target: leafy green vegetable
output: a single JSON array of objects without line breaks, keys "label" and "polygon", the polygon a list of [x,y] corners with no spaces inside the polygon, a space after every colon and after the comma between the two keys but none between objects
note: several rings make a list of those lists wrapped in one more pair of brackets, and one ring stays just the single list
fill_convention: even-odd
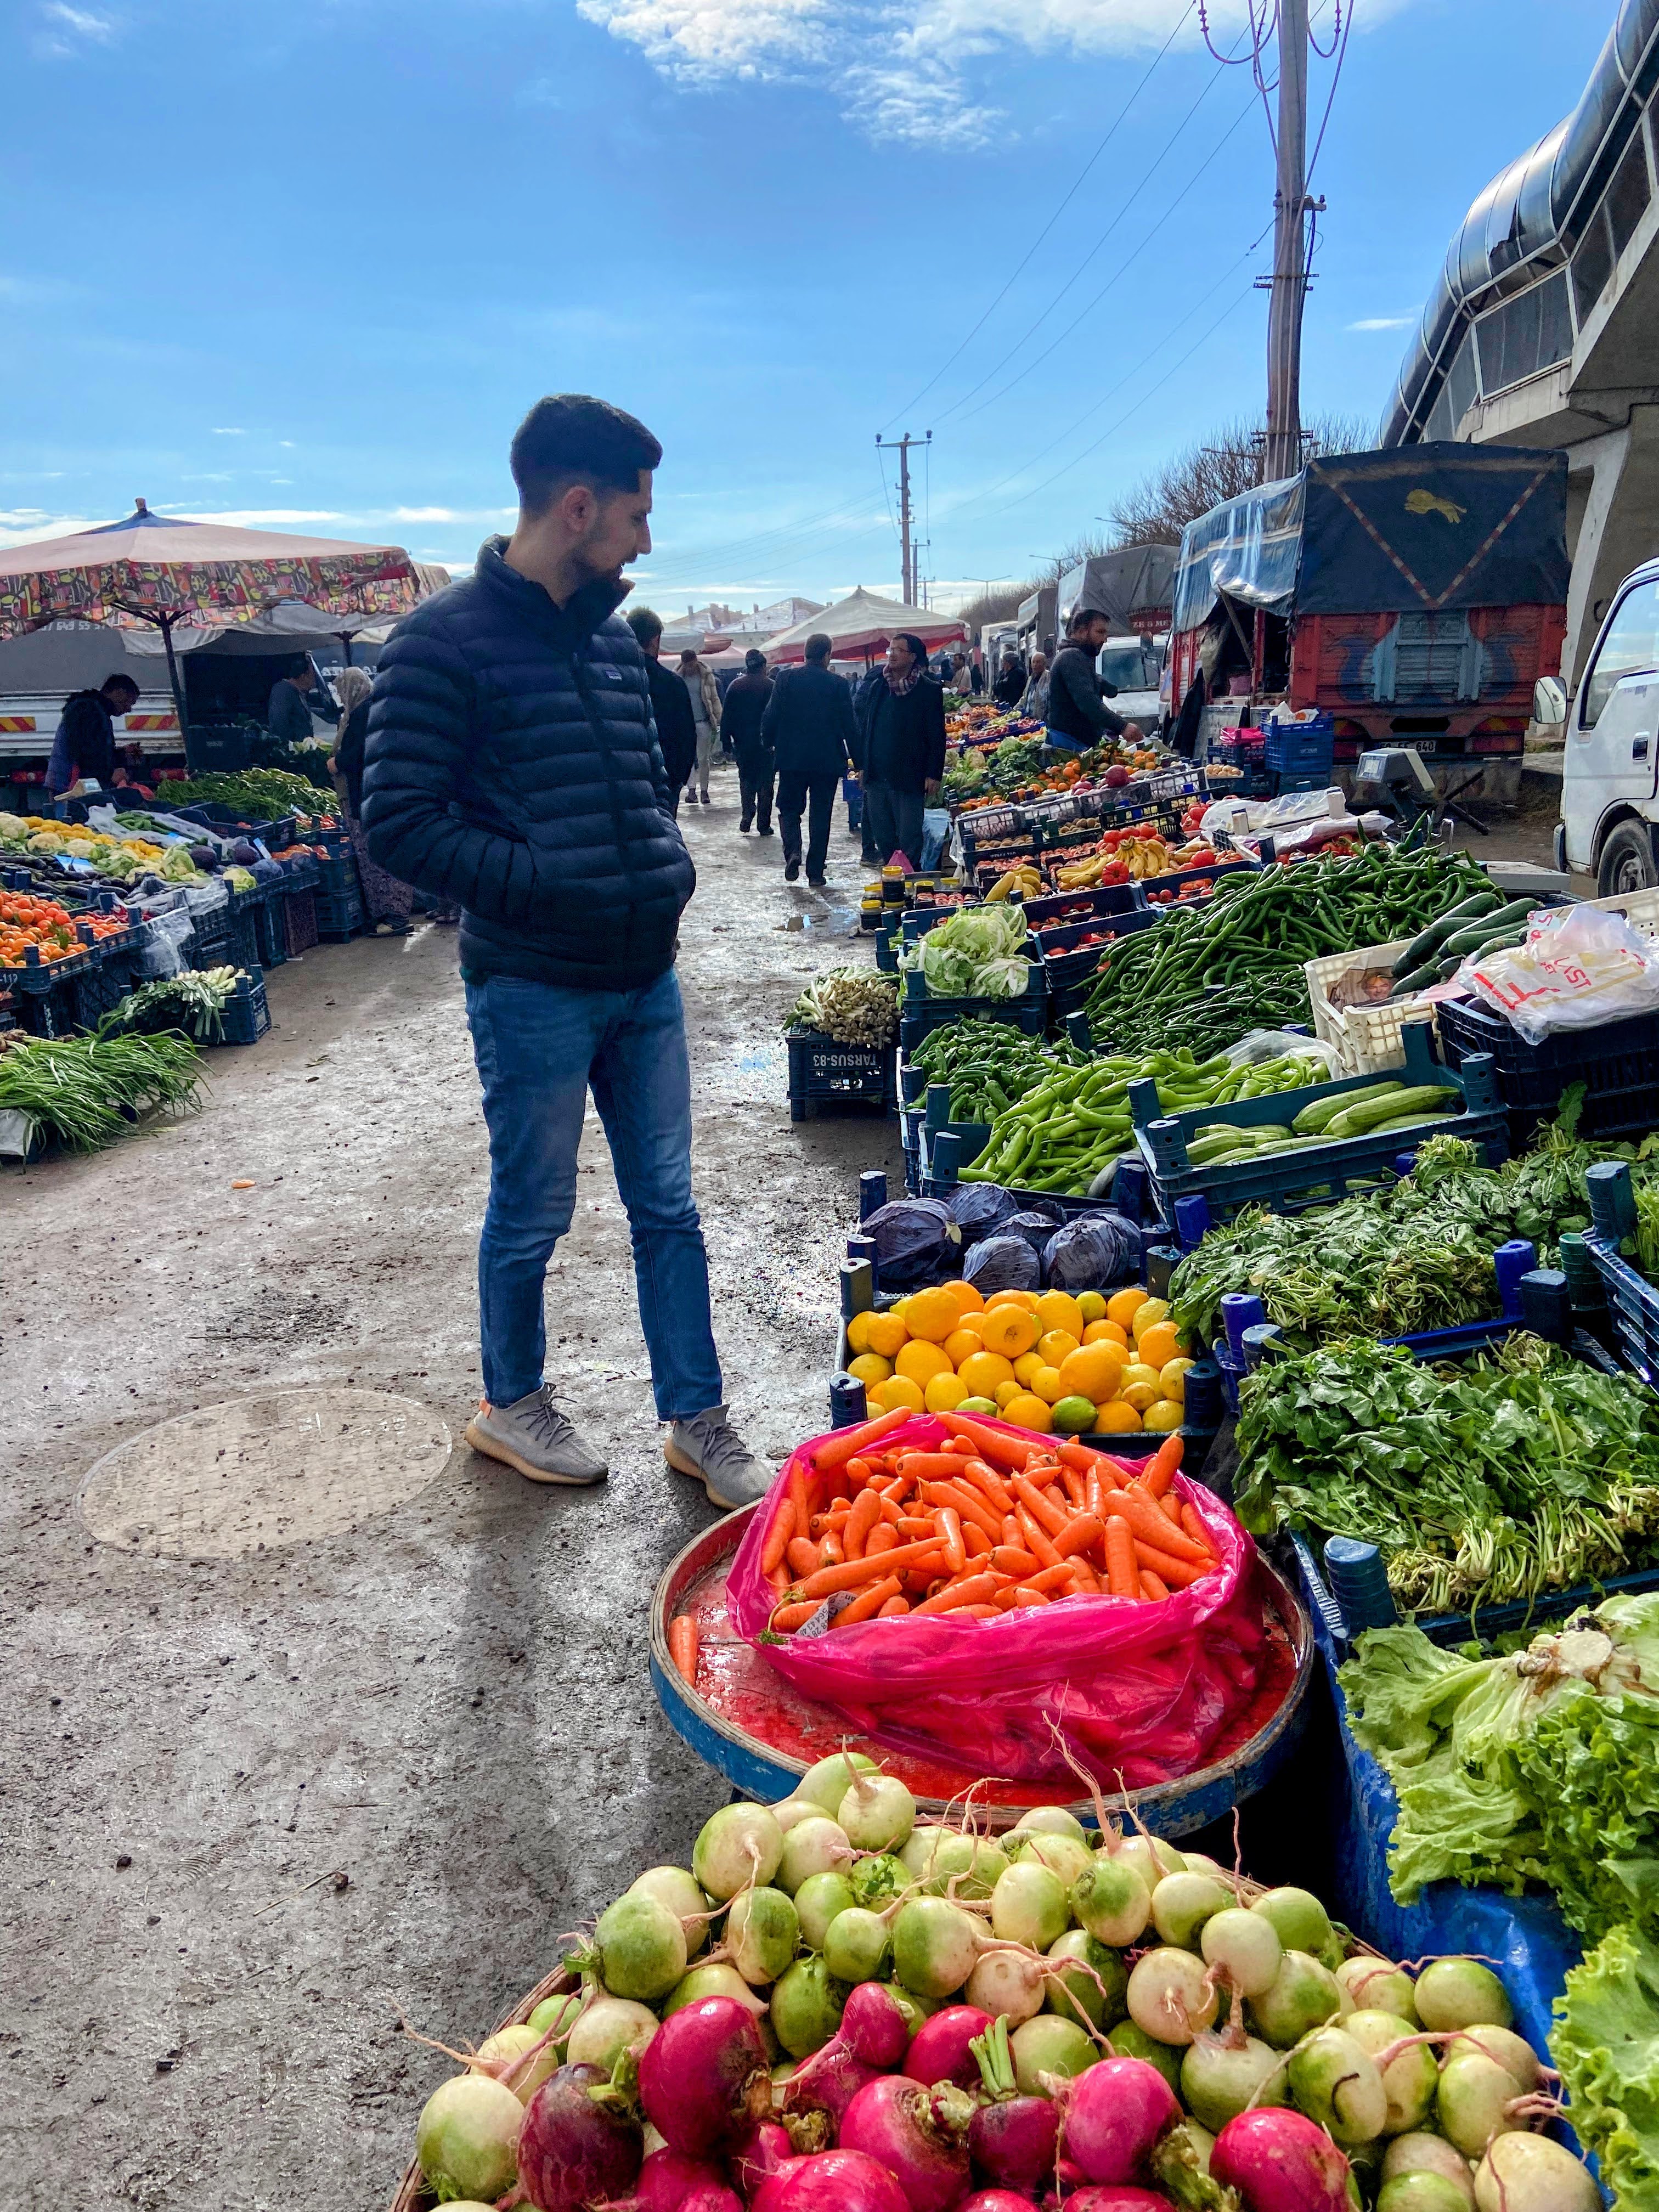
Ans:
[{"label": "leafy green vegetable", "polygon": [[1634,1378],[1581,1365],[1540,1340],[1517,1331],[1497,1353],[1463,1367],[1419,1365],[1406,1349],[1358,1340],[1266,1364],[1242,1383],[1236,1511],[1256,1535],[1290,1527],[1376,1542],[1386,1553],[1389,1585],[1402,1608],[1439,1612],[1470,1604],[1535,1596],[1637,1565],[1659,1553],[1659,1401]]},{"label": "leafy green vegetable", "polygon": [[961,909],[936,926],[901,956],[901,969],[921,973],[928,995],[937,997],[970,997],[1011,1000],[1021,996],[1028,988],[1031,968],[1023,949],[1030,935],[1023,908],[1010,902],[990,903]]},{"label": "leafy green vegetable", "polygon": [[71,1150],[93,1151],[120,1136],[142,1113],[158,1106],[194,1106],[202,1079],[200,1057],[193,1044],[178,1036],[143,1036],[106,1034],[101,1030],[93,1036],[57,1040],[32,1038],[0,1051],[0,1112],[18,1111],[29,1126],[31,1142],[38,1135],[55,1136]]},{"label": "leafy green vegetable", "polygon": [[1551,2045],[1571,2100],[1570,2118],[1581,2140],[1597,2157],[1603,2184],[1612,2191],[1618,2212],[1648,2212],[1659,2203],[1659,1946],[1632,1929],[1615,1927],[1566,1977],[1565,1994],[1557,1999]]},{"label": "leafy green vegetable", "polygon": [[198,1041],[220,1038],[223,1031],[223,1010],[246,971],[227,965],[204,971],[190,970],[149,982],[123,1000],[100,1024],[100,1034],[135,1033],[151,1035],[179,1030]]},{"label": "leafy green vegetable", "polygon": [[1583,1686],[1538,1717],[1529,1738],[1518,1747],[1521,1779],[1540,1810],[1551,1879],[1569,1922],[1592,1937],[1626,1920],[1659,1937],[1659,1700],[1650,1689],[1607,1698]]}]

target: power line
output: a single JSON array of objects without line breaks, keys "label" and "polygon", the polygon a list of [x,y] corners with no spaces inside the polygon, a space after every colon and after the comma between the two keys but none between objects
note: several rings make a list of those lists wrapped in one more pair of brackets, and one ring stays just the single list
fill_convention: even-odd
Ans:
[{"label": "power line", "polygon": [[882,427],[884,432],[904,415],[913,413],[921,398],[932,391],[989,320],[1033,258],[1113,139],[1198,3],[1198,0],[1188,0],[1181,16],[1119,113],[1048,218],[1038,235],[981,317],[926,385]]}]

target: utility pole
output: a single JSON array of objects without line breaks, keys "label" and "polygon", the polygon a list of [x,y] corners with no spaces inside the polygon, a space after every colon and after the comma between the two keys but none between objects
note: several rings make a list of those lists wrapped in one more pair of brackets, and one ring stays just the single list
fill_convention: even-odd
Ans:
[{"label": "utility pole", "polygon": [[[909,454],[911,446],[921,443],[907,432],[901,440],[884,442],[878,433],[875,442],[878,452],[896,449],[900,454],[900,480],[899,484],[902,566],[901,598],[905,605],[916,605],[917,581],[915,553],[913,545],[913,513],[910,496]],[[928,430],[925,442],[931,444],[932,430]]]}]

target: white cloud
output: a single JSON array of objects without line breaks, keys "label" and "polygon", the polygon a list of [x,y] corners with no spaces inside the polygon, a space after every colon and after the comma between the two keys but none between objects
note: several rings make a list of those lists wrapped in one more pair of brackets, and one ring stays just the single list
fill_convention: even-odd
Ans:
[{"label": "white cloud", "polygon": [[400,522],[450,522],[459,519],[453,511],[447,507],[433,506],[415,507],[400,506],[391,511],[391,520]]},{"label": "white cloud", "polygon": [[221,427],[211,428],[210,434],[221,437],[241,437],[247,434],[245,428],[238,427]]},{"label": "white cloud", "polygon": [[88,45],[107,45],[118,36],[122,27],[117,16],[66,3],[66,0],[48,0],[40,13],[47,27],[35,37],[34,50],[42,58],[57,59],[73,58]]},{"label": "white cloud", "polygon": [[339,523],[351,519],[340,511],[276,508],[273,509],[203,512],[184,514],[181,519],[189,521],[239,526],[290,526],[306,524]]},{"label": "white cloud", "polygon": [[1395,331],[1410,328],[1416,319],[1409,316],[1395,317],[1376,317],[1362,319],[1351,323],[1346,327],[1348,331],[1363,333]]}]

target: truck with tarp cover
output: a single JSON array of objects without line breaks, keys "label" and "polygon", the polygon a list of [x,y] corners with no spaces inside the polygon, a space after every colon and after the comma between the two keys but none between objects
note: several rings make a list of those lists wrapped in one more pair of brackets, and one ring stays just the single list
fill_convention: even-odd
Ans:
[{"label": "truck with tarp cover", "polygon": [[1332,717],[1339,765],[1373,745],[1412,745],[1442,768],[1522,754],[1538,679],[1559,672],[1570,568],[1565,530],[1567,466],[1564,454],[1541,450],[1447,442],[1316,459],[1295,477],[1267,483],[1223,503],[1187,526],[1175,582],[1170,693],[1178,710],[1202,682],[1200,702],[1237,702],[1238,722],[1263,720],[1274,705]]}]

